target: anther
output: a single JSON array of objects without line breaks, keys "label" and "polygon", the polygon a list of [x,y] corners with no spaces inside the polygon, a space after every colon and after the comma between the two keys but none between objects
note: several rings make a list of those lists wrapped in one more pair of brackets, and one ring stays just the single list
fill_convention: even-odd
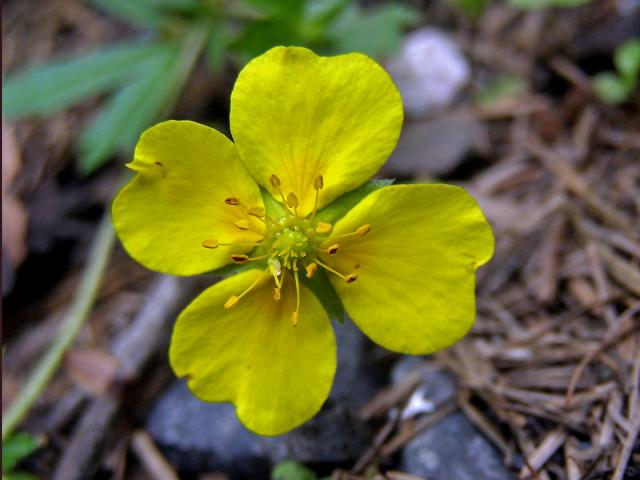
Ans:
[{"label": "anther", "polygon": [[371,230],[371,226],[369,224],[365,224],[365,225],[360,226],[356,231],[357,234],[361,236],[365,235],[366,234]]},{"label": "anther", "polygon": [[317,259],[316,258],[316,262],[322,267],[326,270],[332,273],[345,280],[346,283],[352,283],[357,280],[358,276],[358,274],[354,273],[352,273],[348,275],[344,275]]},{"label": "anther", "polygon": [[318,175],[314,180],[314,189],[316,190],[320,190],[322,189],[324,185],[323,183],[323,179],[322,175]]},{"label": "anther", "polygon": [[279,177],[276,175],[274,174],[270,176],[270,182],[272,186],[273,187],[275,188],[280,187],[281,183]]},{"label": "anther", "polygon": [[238,305],[240,298],[240,297],[234,295],[230,297],[224,305],[225,310],[226,309],[231,309]]},{"label": "anther", "polygon": [[229,197],[224,200],[224,201],[227,205],[236,206],[240,204],[240,201],[238,197]]},{"label": "anther", "polygon": [[234,223],[235,226],[241,230],[249,230],[250,228],[250,224],[248,220],[247,220],[242,219],[235,222]]},{"label": "anther", "polygon": [[259,218],[264,217],[265,213],[265,212],[264,208],[260,207],[249,207],[247,211],[248,214]]},{"label": "anther", "polygon": [[333,227],[330,223],[322,222],[318,222],[315,228],[316,233],[321,234],[327,234],[331,232]]},{"label": "anther", "polygon": [[299,313],[296,311],[292,312],[291,321],[293,327],[296,327],[299,319]]},{"label": "anther", "polygon": [[307,272],[306,277],[309,278],[313,277],[318,270],[318,264],[314,262],[310,262],[312,263],[307,263],[304,268]]},{"label": "anther", "polygon": [[287,196],[287,204],[289,207],[293,209],[297,208],[299,204],[297,196],[292,192],[290,192]]},{"label": "anther", "polygon": [[281,289],[277,287],[276,286],[273,290],[273,298],[276,302],[280,301],[281,297]]},{"label": "anther", "polygon": [[247,255],[233,254],[230,257],[233,262],[237,264],[245,264],[249,261],[249,257]]},{"label": "anther", "polygon": [[355,282],[358,278],[358,274],[356,273],[352,273],[345,277],[346,284],[347,283],[349,284]]},{"label": "anther", "polygon": [[327,252],[330,255],[336,255],[338,252],[340,247],[339,244],[335,244],[328,247]]},{"label": "anther", "polygon": [[214,249],[218,248],[219,244],[218,240],[210,239],[202,242],[202,247],[209,249]]}]

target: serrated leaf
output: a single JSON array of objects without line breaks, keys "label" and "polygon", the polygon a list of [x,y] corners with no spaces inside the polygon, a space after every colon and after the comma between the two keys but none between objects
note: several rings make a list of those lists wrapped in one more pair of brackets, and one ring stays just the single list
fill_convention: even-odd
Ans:
[{"label": "serrated leaf", "polygon": [[7,472],[13,469],[21,461],[37,450],[44,442],[43,437],[35,437],[24,432],[20,432],[15,434],[5,441],[2,446],[2,466],[3,472]]},{"label": "serrated leaf", "polygon": [[638,77],[640,76],[640,40],[634,39],[627,41],[617,48],[614,55],[614,63],[621,77],[633,88],[634,88],[638,81]]},{"label": "serrated leaf", "polygon": [[116,89],[137,76],[148,67],[162,50],[162,46],[140,41],[129,41],[75,58],[58,60],[36,65],[8,77],[3,86],[3,112],[7,119],[15,119],[34,114],[49,115],[87,98]]},{"label": "serrated leaf", "polygon": [[372,9],[363,10],[354,3],[343,11],[339,18],[333,23],[330,29],[330,33],[337,51],[348,52],[356,51],[364,53],[375,58],[391,55],[397,51],[401,45],[405,28],[418,22],[420,17],[419,13],[414,9],[408,6],[399,4],[388,4]]},{"label": "serrated leaf", "polygon": [[298,462],[289,460],[280,463],[273,468],[271,475],[271,480],[317,480],[317,476],[314,472]]},{"label": "serrated leaf", "polygon": [[330,223],[334,223],[345,215],[350,210],[369,194],[383,187],[393,184],[394,180],[390,179],[375,179],[353,190],[342,195],[317,213],[315,218],[319,221]]},{"label": "serrated leaf", "polygon": [[614,105],[622,103],[628,99],[630,92],[629,86],[625,82],[612,72],[604,72],[595,76],[592,81],[592,86],[597,96],[606,103]]},{"label": "serrated leaf", "polygon": [[534,10],[553,7],[569,8],[583,5],[591,2],[591,0],[508,0],[508,3],[513,7],[528,10]]},{"label": "serrated leaf", "polygon": [[149,65],[148,69],[140,79],[120,90],[108,101],[99,115],[81,135],[78,141],[79,159],[79,168],[81,173],[88,174],[98,168],[119,149],[130,150],[139,136],[146,127],[150,126],[159,115],[168,94],[170,84],[165,77],[171,75],[171,67],[175,64],[178,50],[174,47],[167,47],[162,56],[158,56],[155,63]]}]

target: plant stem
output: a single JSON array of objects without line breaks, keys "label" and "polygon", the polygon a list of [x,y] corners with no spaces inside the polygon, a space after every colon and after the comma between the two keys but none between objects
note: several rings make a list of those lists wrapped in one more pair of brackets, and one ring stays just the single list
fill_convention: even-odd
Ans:
[{"label": "plant stem", "polygon": [[115,234],[111,223],[110,212],[106,211],[100,223],[89,254],[89,261],[84,271],[79,285],[65,319],[54,340],[47,351],[32,371],[22,389],[11,404],[3,418],[2,427],[2,441],[7,438],[23,420],[56,372],[64,355],[79,333],[95,302],[104,273],[114,245]]}]

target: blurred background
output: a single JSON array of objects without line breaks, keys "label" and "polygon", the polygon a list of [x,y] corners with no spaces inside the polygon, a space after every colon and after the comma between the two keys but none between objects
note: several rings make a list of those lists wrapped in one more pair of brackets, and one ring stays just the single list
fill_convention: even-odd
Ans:
[{"label": "blurred background", "polygon": [[[2,232],[3,360],[2,365],[3,479],[248,479],[313,480],[317,478],[399,480],[640,479],[640,219],[640,0],[426,0],[404,1],[306,0],[5,0],[2,7]],[[478,199],[494,229],[498,245],[493,260],[478,272],[477,323],[468,337],[451,349],[429,357],[403,357],[374,346],[348,321],[335,325],[340,363],[331,396],[316,419],[284,436],[259,438],[241,427],[230,405],[201,403],[168,369],[167,344],[176,314],[215,277],[173,278],[151,273],[129,259],[115,240],[108,215],[111,198],[127,176],[124,167],[141,131],[166,118],[196,120],[228,133],[229,96],[239,69],[250,59],[279,44],[307,46],[324,55],[361,51],[383,63],[404,96],[406,119],[399,145],[380,175],[401,182],[443,181],[464,186]]]}]

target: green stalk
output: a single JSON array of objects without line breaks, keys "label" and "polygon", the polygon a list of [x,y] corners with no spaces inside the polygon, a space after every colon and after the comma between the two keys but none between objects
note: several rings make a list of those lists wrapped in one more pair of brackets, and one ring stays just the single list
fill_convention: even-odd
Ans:
[{"label": "green stalk", "polygon": [[89,261],[83,274],[79,285],[65,319],[50,347],[32,371],[23,387],[10,406],[4,416],[2,426],[2,441],[6,439],[24,419],[59,367],[65,353],[74,341],[90,312],[97,296],[102,279],[105,270],[113,248],[115,236],[111,222],[110,213],[106,212],[101,221],[89,254]]}]

